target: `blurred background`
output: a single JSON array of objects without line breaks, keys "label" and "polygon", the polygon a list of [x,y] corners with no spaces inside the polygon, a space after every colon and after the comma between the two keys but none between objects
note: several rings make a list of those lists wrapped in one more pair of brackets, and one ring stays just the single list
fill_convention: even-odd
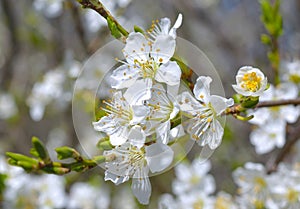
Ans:
[{"label": "blurred background", "polygon": [[[11,151],[28,154],[31,146],[31,136],[37,136],[46,144],[50,151],[56,147],[66,145],[78,148],[79,144],[74,130],[72,118],[72,105],[73,85],[85,61],[98,49],[113,39],[107,29],[105,20],[95,12],[88,9],[84,9],[74,0],[0,0],[0,155],[4,156],[5,151]],[[259,67],[272,81],[272,73],[267,57],[267,48],[260,43],[260,36],[265,30],[260,20],[260,5],[258,1],[240,0],[159,0],[146,1],[130,0],[102,0],[103,4],[111,11],[124,27],[131,31],[134,24],[146,29],[150,26],[152,20],[168,16],[173,23],[180,12],[184,17],[182,26],[178,31],[178,36],[190,41],[204,52],[216,68],[222,80],[227,98],[234,94],[231,86],[235,81],[234,75],[240,66],[251,65]],[[212,164],[212,173],[215,177],[217,188],[233,194],[236,189],[230,173],[237,167],[243,165],[245,161],[265,162],[279,150],[258,157],[248,139],[251,126],[228,117],[223,142],[211,158]],[[284,33],[280,40],[281,57],[288,61],[299,58],[300,50],[300,1],[296,0],[282,1],[281,10],[284,22]],[[128,184],[116,188],[109,182],[103,182],[103,172],[101,168],[97,168],[82,174],[73,173],[66,176],[66,191],[70,193],[70,189],[74,182],[91,182],[95,185],[100,185],[102,193],[96,193],[104,199],[101,204],[107,200],[106,196],[110,196],[111,203],[107,203],[112,208],[126,208],[121,206],[118,197],[128,201],[134,206],[135,201],[130,194]],[[171,170],[161,175],[151,178],[153,189],[150,208],[156,208],[156,199],[161,193],[171,192],[171,182],[175,172]],[[192,150],[187,157],[192,158],[197,154],[196,150]]]}]

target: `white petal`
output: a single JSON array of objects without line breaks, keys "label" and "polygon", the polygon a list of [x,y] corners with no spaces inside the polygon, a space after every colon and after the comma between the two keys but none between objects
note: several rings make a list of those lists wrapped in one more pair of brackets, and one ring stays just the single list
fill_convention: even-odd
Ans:
[{"label": "white petal", "polygon": [[164,64],[159,67],[155,76],[155,80],[156,80],[159,82],[165,83],[171,86],[179,85],[181,76],[181,71],[178,65],[175,61],[171,61]]},{"label": "white petal", "polygon": [[210,100],[210,84],[212,81],[212,79],[210,77],[206,76],[199,76],[197,80],[193,90],[195,96],[197,100],[198,100],[207,104]]},{"label": "white petal", "polygon": [[256,129],[250,133],[250,142],[255,146],[255,150],[257,154],[264,154],[269,152],[275,148],[275,143],[277,143],[273,140],[270,140],[269,136],[261,129]]},{"label": "white petal", "polygon": [[132,191],[134,195],[138,200],[140,203],[145,205],[149,204],[149,200],[151,195],[151,185],[148,177],[146,171],[143,171],[146,169],[138,169],[134,175],[132,181],[132,186],[131,184]]},{"label": "white petal", "polygon": [[135,64],[134,61],[135,60],[139,61],[140,62],[145,62],[148,58],[148,56],[150,49],[148,42],[144,35],[140,33],[132,32],[132,34],[131,32],[126,40],[126,45],[124,49],[123,50],[124,55],[126,59],[129,64]]},{"label": "white petal", "polygon": [[179,104],[181,111],[187,112],[188,113],[192,115],[195,115],[198,110],[202,108],[202,105],[188,92],[184,92],[177,96],[177,100]]},{"label": "white petal", "polygon": [[129,180],[129,176],[121,176],[111,173],[107,171],[105,171],[105,175],[104,180],[106,181],[110,180],[111,181],[115,184],[118,185],[125,182]]},{"label": "white petal", "polygon": [[172,149],[167,145],[165,145],[159,142],[156,143],[146,147],[146,159],[151,172],[159,172],[163,170],[169,166],[172,163],[174,154]]},{"label": "white petal", "polygon": [[156,128],[156,132],[157,140],[159,140],[164,144],[168,144],[170,135],[170,122],[169,120],[163,123],[158,127]]},{"label": "white petal", "polygon": [[113,134],[110,135],[110,143],[114,146],[122,145],[123,144],[127,141],[128,137],[128,135],[129,131],[127,127],[120,126],[116,128],[117,132],[116,130]]},{"label": "white petal", "polygon": [[175,51],[176,42],[175,41],[171,36],[158,36],[152,46],[151,55],[151,57],[153,57],[156,63],[167,63],[173,55]]},{"label": "white petal", "polygon": [[295,106],[289,105],[288,106],[284,106],[280,107],[280,114],[281,118],[285,119],[288,123],[294,123],[298,120],[300,113],[300,108],[299,106]]},{"label": "white petal", "polygon": [[139,148],[139,149],[144,146],[144,145],[146,138],[146,137],[140,126],[135,125],[137,126],[132,127],[129,133],[128,138],[131,144]]},{"label": "white petal", "polygon": [[130,67],[126,65],[123,65],[114,70],[110,78],[111,86],[113,88],[118,89],[127,88],[134,84],[136,80],[139,76],[137,68]]},{"label": "white petal", "polygon": [[175,40],[176,36],[176,31],[182,24],[182,18],[183,20],[182,14],[179,14],[176,21],[174,25],[171,29],[169,33],[169,35],[171,35]]},{"label": "white petal", "polygon": [[132,86],[128,88],[124,94],[124,97],[129,104],[134,105],[143,105],[143,102],[151,98],[151,91],[152,83],[152,79],[146,78],[148,79],[142,79],[135,82]]},{"label": "white petal", "polygon": [[248,111],[248,116],[253,115],[254,117],[253,119],[249,120],[249,124],[250,123],[258,125],[262,125],[265,124],[267,120],[271,117],[271,112],[269,108],[262,108],[258,109],[254,111]]},{"label": "white petal", "polygon": [[160,35],[167,35],[169,34],[169,30],[171,25],[171,22],[169,18],[162,18],[159,23],[159,28],[160,26],[161,33],[157,34]]},{"label": "white petal", "polygon": [[139,123],[142,123],[144,120],[148,115],[150,111],[149,107],[142,105],[132,105],[133,115],[133,117],[131,121],[130,122],[131,125],[135,125]]},{"label": "white petal", "polygon": [[236,85],[232,85],[233,89],[239,94],[246,96],[251,96],[252,94],[252,92],[251,91],[247,91],[240,87],[241,86]]},{"label": "white petal", "polygon": [[212,95],[210,99],[210,101],[217,115],[219,115],[224,112],[226,108],[233,105],[234,103],[233,99],[232,98],[228,99],[215,95]]},{"label": "white petal", "polygon": [[281,99],[293,99],[297,98],[298,94],[298,89],[296,85],[292,83],[282,83],[276,88],[275,92],[276,98]]},{"label": "white petal", "polygon": [[[222,126],[218,120],[213,120],[212,125],[207,133],[207,134],[211,134],[211,141],[208,142],[209,146],[212,150],[216,149],[220,144],[222,140],[224,132],[224,130]],[[205,133],[203,137],[204,139],[205,135]]]},{"label": "white petal", "polygon": [[193,170],[197,175],[198,176],[202,177],[206,175],[210,170],[211,169],[211,165],[210,161],[206,160],[208,161],[203,162],[203,159],[197,158],[195,158],[192,163],[192,166]]},{"label": "white petal", "polygon": [[116,129],[117,123],[116,125],[115,119],[114,121],[111,117],[107,116],[102,117],[99,121],[95,122],[93,122],[94,129],[97,131],[99,131],[107,133],[109,135],[114,133],[115,131],[116,133]]}]

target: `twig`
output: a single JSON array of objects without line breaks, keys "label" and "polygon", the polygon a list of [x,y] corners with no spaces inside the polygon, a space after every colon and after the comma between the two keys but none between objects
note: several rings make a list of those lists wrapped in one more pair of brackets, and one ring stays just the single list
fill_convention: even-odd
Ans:
[{"label": "twig", "polygon": [[290,152],[291,149],[296,143],[300,138],[300,126],[299,126],[292,131],[294,132],[289,135],[289,139],[282,149],[281,150],[275,159],[273,163],[270,163],[271,165],[268,170],[268,172],[269,174],[277,170],[278,165],[281,163]]},{"label": "twig", "polygon": [[104,6],[100,1],[96,0],[77,0],[84,8],[88,8],[92,9],[98,13],[99,14],[106,19],[110,18],[116,25],[116,26],[120,32],[123,36],[127,37],[129,33],[110,13]]},{"label": "twig", "polygon": [[[272,107],[286,105],[300,105],[300,98],[298,98],[296,99],[283,100],[271,101],[260,102],[252,109],[268,107]],[[226,109],[225,114],[225,115],[229,115],[238,114],[245,111],[246,109],[247,108],[243,108],[240,104],[236,105],[235,105]]]}]

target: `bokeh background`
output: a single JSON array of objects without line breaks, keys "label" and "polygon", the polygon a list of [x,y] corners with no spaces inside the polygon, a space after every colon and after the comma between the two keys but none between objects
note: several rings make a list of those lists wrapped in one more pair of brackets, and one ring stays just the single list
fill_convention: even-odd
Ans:
[{"label": "bokeh background", "polygon": [[[48,147],[52,156],[56,156],[52,149],[59,146],[66,145],[74,147],[80,147],[74,130],[72,118],[72,105],[73,85],[85,61],[98,49],[113,39],[107,29],[105,20],[95,12],[88,9],[83,9],[75,0],[0,0],[0,155],[4,156],[5,151],[11,151],[28,154],[31,144],[31,136],[38,136]],[[135,24],[147,29],[150,25],[152,20],[168,17],[174,22],[179,12],[184,16],[182,27],[178,31],[178,36],[188,40],[201,49],[213,63],[222,80],[227,98],[234,94],[231,86],[235,81],[234,75],[239,68],[244,65],[251,65],[259,67],[272,81],[272,73],[267,57],[267,49],[260,41],[260,36],[265,30],[260,20],[260,5],[258,1],[240,0],[142,0],[101,0],[108,8],[130,32]],[[211,158],[212,164],[212,173],[216,180],[217,188],[234,194],[236,188],[233,182],[231,174],[235,168],[242,165],[247,161],[252,161],[265,163],[276,154],[278,149],[266,155],[257,155],[249,141],[250,125],[227,117],[226,131],[222,144],[215,152]],[[299,58],[300,50],[300,1],[296,0],[282,1],[281,7],[284,23],[284,33],[279,42],[282,58],[287,61]],[[118,196],[128,195],[128,185],[117,187],[112,186],[109,182],[103,183],[103,171],[100,167],[81,174],[72,173],[66,176],[67,193],[74,182],[92,182],[97,185],[108,187],[111,195],[111,208],[126,208],[118,206]],[[161,193],[171,192],[171,182],[175,172],[171,170],[163,174],[152,178],[153,191],[150,208],[156,208],[156,199]],[[197,150],[192,150],[187,157],[192,158],[197,155]],[[134,200],[130,196],[126,198],[134,204]]]}]

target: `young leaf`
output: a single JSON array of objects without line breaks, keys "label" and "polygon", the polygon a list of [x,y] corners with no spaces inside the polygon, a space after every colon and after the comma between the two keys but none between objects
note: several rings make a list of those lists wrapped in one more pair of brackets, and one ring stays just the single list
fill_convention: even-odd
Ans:
[{"label": "young leaf", "polygon": [[107,17],[107,20],[108,26],[111,32],[112,36],[113,36],[117,39],[121,38],[122,35],[118,29],[116,23],[109,17]]}]

